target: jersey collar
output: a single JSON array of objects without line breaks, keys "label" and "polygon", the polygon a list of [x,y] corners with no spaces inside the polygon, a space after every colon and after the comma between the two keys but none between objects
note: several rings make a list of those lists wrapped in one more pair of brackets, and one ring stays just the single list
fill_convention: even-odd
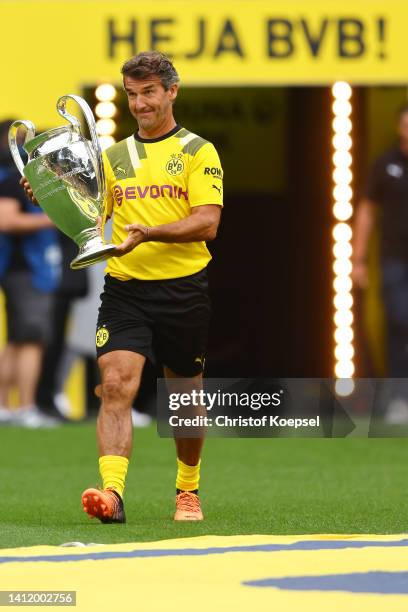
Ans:
[{"label": "jersey collar", "polygon": [[168,138],[172,136],[178,132],[181,128],[180,124],[176,124],[176,126],[171,130],[167,133],[159,137],[150,139],[140,137],[137,132],[134,135],[135,140],[142,143],[154,143],[159,142]]}]

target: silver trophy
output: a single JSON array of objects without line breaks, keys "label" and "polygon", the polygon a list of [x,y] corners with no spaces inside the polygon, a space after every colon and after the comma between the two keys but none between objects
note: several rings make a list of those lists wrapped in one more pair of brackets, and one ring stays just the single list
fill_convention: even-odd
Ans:
[{"label": "silver trophy", "polygon": [[[20,173],[27,178],[39,205],[60,230],[77,243],[79,252],[70,265],[75,270],[108,258],[115,250],[115,244],[105,242],[102,235],[100,219],[103,217],[106,192],[102,154],[96,131],[95,121],[91,109],[83,98],[70,93],[59,98],[57,105],[57,112],[70,123],[35,136],[35,127],[30,121],[18,120],[11,125],[9,132],[9,145],[13,158]],[[91,137],[91,143],[82,135],[80,121],[66,111],[67,99],[73,99],[80,107],[85,117]],[[24,166],[17,143],[17,131],[23,127],[26,131],[23,146],[28,155],[28,163]]]}]

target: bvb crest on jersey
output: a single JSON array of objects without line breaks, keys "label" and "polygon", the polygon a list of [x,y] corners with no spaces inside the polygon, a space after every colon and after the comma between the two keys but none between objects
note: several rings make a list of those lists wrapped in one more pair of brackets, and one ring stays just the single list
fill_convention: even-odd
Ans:
[{"label": "bvb crest on jersey", "polygon": [[184,162],[182,158],[184,154],[179,153],[177,154],[172,154],[169,160],[166,165],[166,170],[169,174],[173,176],[180,175],[184,170]]}]

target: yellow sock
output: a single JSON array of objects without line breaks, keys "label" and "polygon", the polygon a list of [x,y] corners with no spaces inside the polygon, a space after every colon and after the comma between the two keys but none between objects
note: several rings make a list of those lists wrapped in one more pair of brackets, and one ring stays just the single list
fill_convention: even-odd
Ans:
[{"label": "yellow sock", "polygon": [[129,462],[127,458],[122,456],[107,455],[99,458],[99,468],[103,484],[103,489],[110,488],[114,490],[123,498],[123,493],[125,485],[125,481]]},{"label": "yellow sock", "polygon": [[200,469],[201,459],[197,465],[193,466],[188,465],[177,459],[178,470],[176,480],[176,488],[185,491],[191,491],[195,490],[199,488],[200,473]]}]

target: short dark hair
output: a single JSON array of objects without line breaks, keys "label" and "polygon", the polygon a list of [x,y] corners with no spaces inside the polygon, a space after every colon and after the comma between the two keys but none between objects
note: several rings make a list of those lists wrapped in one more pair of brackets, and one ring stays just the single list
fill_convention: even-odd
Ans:
[{"label": "short dark hair", "polygon": [[170,59],[162,53],[155,51],[148,51],[140,53],[126,61],[121,68],[121,72],[124,76],[128,76],[137,79],[144,79],[154,75],[159,77],[164,89],[167,90],[173,85],[179,82],[179,76]]}]

